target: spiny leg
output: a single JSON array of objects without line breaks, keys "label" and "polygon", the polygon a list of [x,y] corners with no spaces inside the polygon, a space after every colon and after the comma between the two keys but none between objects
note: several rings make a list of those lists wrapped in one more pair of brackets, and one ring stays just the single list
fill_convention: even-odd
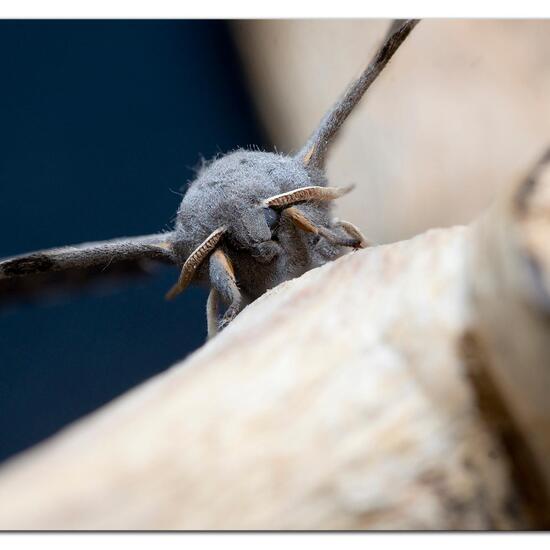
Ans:
[{"label": "spiny leg", "polygon": [[335,245],[353,248],[361,248],[362,240],[354,236],[348,236],[348,237],[340,235],[334,232],[329,229],[323,227],[319,227],[318,234],[324,238],[330,243]]},{"label": "spiny leg", "polygon": [[[217,327],[221,329],[231,322],[240,311],[242,301],[241,294],[237,286],[233,267],[230,260],[221,249],[217,249],[211,254],[209,265],[209,272],[210,282],[213,288],[221,297],[224,303],[228,305],[227,309]],[[211,300],[213,306],[214,301],[217,297],[213,296]],[[209,327],[212,322],[209,319]],[[217,317],[217,310],[215,314]]]},{"label": "spiny leg", "polygon": [[359,230],[354,226],[348,222],[337,222],[350,237],[345,237],[337,234],[330,229],[314,224],[305,214],[295,207],[291,207],[284,210],[284,214],[287,215],[296,226],[305,231],[321,236],[331,243],[336,245],[357,248],[363,248],[366,242]]},{"label": "spiny leg", "polygon": [[354,238],[358,240],[360,244],[356,248],[365,248],[371,245],[370,243],[358,228],[353,224],[349,222],[342,220],[337,220],[336,224],[340,227],[349,235]]},{"label": "spiny leg", "polygon": [[216,335],[218,331],[218,305],[219,293],[215,288],[211,288],[207,301],[206,314],[207,312],[207,335],[208,339],[209,339]]}]

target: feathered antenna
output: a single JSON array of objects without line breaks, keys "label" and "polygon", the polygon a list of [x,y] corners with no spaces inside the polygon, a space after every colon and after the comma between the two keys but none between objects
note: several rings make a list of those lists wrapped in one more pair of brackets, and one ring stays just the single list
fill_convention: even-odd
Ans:
[{"label": "feathered antenna", "polygon": [[305,145],[296,156],[306,166],[320,169],[324,168],[325,159],[328,149],[341,126],[373,82],[374,82],[395,53],[420,20],[409,19],[411,20],[397,20],[392,23],[383,43],[368,66],[357,80],[353,82],[344,95],[326,114]]}]

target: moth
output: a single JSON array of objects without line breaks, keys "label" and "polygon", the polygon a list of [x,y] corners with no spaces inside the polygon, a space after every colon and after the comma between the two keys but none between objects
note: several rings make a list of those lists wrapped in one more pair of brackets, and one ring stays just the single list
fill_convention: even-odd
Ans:
[{"label": "moth", "polygon": [[[170,300],[183,292],[190,283],[207,284],[211,288],[207,303],[208,336],[212,336],[232,321],[243,308],[271,288],[336,258],[352,249],[365,247],[367,243],[360,230],[349,222],[335,220],[332,215],[332,202],[353,188],[329,186],[325,172],[326,158],[336,135],[346,119],[418,22],[414,20],[394,21],[381,46],[368,66],[327,113],[306,143],[296,154],[289,155],[251,150],[238,150],[205,163],[187,189],[178,210],[174,230],[166,233],[96,242],[39,251],[0,261],[0,296],[7,298],[40,293],[52,286],[77,286],[101,277],[146,272],[150,262],[162,262],[180,267],[179,279],[165,296]],[[220,314],[220,301],[225,308]]]}]

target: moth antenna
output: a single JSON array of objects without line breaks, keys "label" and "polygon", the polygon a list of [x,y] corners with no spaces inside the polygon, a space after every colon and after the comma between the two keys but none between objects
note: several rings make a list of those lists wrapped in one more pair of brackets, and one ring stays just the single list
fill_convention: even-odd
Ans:
[{"label": "moth antenna", "polygon": [[311,201],[327,201],[337,199],[351,191],[355,185],[349,185],[345,187],[333,187],[311,186],[304,187],[270,197],[266,199],[262,203],[264,207],[281,208],[286,208],[296,204]]},{"label": "moth antenna", "polygon": [[338,131],[370,86],[374,82],[395,53],[420,20],[408,19],[410,20],[395,20],[389,28],[383,43],[370,63],[358,79],[353,82],[340,100],[326,113],[318,127],[313,133],[305,145],[296,156],[305,166],[320,169],[324,168],[327,151]]},{"label": "moth antenna", "polygon": [[214,231],[189,255],[182,268],[178,281],[168,292],[165,297],[169,301],[185,290],[192,280],[195,273],[198,268],[207,257],[215,248],[225,232],[226,228],[222,226]]}]

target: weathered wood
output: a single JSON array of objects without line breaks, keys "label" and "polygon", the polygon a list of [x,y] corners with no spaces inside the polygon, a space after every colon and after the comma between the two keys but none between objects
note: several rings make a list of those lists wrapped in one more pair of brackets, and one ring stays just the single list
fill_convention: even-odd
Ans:
[{"label": "weathered wood", "polygon": [[[550,152],[545,155],[524,180],[510,195],[500,202],[478,223],[475,242],[470,255],[471,290],[473,299],[474,325],[473,330],[477,337],[477,346],[485,368],[486,384],[492,385],[497,398],[505,404],[510,416],[503,424],[503,412],[497,404],[499,420],[497,427],[508,440],[507,448],[526,475],[521,481],[530,491],[530,498],[539,510],[545,506],[544,499],[550,487],[550,384]],[[532,472],[540,472],[540,478],[531,476]],[[545,512],[550,518],[550,509]]]},{"label": "weathered wood", "polygon": [[549,383],[550,180],[543,165],[480,221],[470,226],[430,231],[411,240],[357,251],[274,289],[245,309],[229,327],[189,358],[4,466],[0,473],[0,527],[4,529],[457,529],[524,528],[548,526],[547,494],[550,484],[547,456],[550,449],[548,393]]}]

